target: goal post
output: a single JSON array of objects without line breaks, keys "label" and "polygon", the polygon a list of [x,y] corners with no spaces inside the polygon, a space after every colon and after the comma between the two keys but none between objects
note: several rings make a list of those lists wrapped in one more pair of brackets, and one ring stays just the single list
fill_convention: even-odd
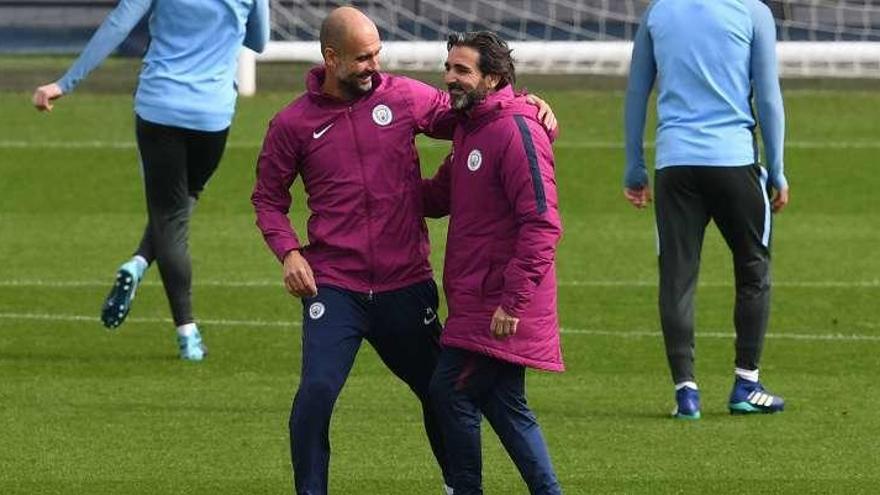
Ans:
[{"label": "goal post", "polygon": [[[628,72],[633,42],[620,41],[567,42],[510,42],[518,73],[617,75],[625,76]],[[781,77],[826,78],[880,78],[880,42],[778,42],[777,49]],[[254,95],[257,89],[256,68],[257,62],[298,62],[319,64],[322,60],[318,42],[308,41],[270,42],[263,54],[256,55],[248,50],[243,50],[239,60],[239,93],[244,96]],[[439,41],[422,41],[414,42],[384,41],[381,56],[383,70],[441,71],[446,55],[445,44]]]},{"label": "goal post", "polygon": [[[491,30],[499,33],[510,43],[519,73],[540,73],[624,75],[628,72],[633,37],[650,0],[361,0],[352,2],[375,21],[383,38],[382,63],[386,70],[441,70],[445,56],[445,38],[451,31]],[[871,0],[766,0],[776,20],[779,41],[777,48],[781,76],[786,77],[861,78],[880,78],[880,5]],[[317,41],[321,22],[328,12],[343,2],[332,0],[270,0],[272,39],[263,53],[258,55],[243,48],[239,66],[239,90],[242,95],[252,95],[257,89],[255,64],[262,62],[292,62],[321,63],[321,56]]]}]

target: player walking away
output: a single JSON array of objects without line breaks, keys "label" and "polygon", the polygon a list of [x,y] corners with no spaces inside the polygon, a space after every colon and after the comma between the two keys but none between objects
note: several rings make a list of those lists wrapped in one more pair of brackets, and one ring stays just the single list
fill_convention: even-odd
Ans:
[{"label": "player walking away", "polygon": [[[731,413],[771,413],[784,410],[784,399],[765,390],[759,379],[759,364],[770,308],[770,265],[771,211],[780,212],[788,202],[789,190],[783,167],[784,113],[777,71],[774,21],[768,8],[757,0],[656,0],[649,5],[636,36],[626,102],[626,145],[625,196],[636,208],[644,208],[651,198],[643,154],[643,137],[648,99],[656,77],[658,81],[658,121],[656,143],[656,218],[660,269],[659,306],[667,356],[676,392],[675,418],[699,419],[700,401],[694,371],[694,296],[705,229],[710,219],[715,222],[733,255],[736,295],[734,318],[736,332],[734,382],[728,406]],[[759,152],[755,132],[756,118],[752,108],[753,97],[765,149],[766,169],[759,165]]]},{"label": "player walking away", "polygon": [[157,262],[177,332],[180,358],[192,361],[202,361],[206,351],[192,312],[191,292],[192,276],[188,245],[189,220],[199,195],[216,169],[224,150],[237,96],[234,84],[238,53],[242,45],[261,52],[269,38],[268,0],[221,0],[213,2],[186,0],[122,0],[101,25],[80,56],[63,77],[56,82],[37,88],[32,101],[38,110],[51,111],[54,100],[69,93],[120,44],[143,17],[149,15],[150,44],[144,59],[135,96],[136,135],[144,180],[148,220],[142,239],[133,257],[119,268],[114,285],[103,306],[101,320],[107,328],[114,329],[124,322],[138,286],[152,262]]},{"label": "player walking away", "polygon": [[430,217],[450,216],[444,271],[444,286],[450,311],[441,339],[442,353],[431,383],[432,397],[442,421],[456,495],[482,494],[480,423],[484,414],[516,465],[532,494],[562,494],[540,427],[525,398],[525,367],[558,372],[564,370],[559,339],[555,266],[556,247],[563,231],[559,214],[550,138],[522,97],[514,94],[515,70],[507,44],[492,32],[477,32],[450,36],[445,76],[453,106],[463,117],[454,134],[453,151],[433,179],[423,181],[425,212]]}]

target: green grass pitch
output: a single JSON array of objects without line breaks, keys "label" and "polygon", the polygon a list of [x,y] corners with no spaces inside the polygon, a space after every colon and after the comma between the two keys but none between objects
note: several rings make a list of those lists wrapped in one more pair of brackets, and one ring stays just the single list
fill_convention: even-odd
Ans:
[{"label": "green grass pitch", "polygon": [[[557,262],[566,374],[529,374],[529,397],[543,428],[566,494],[759,493],[880,493],[877,440],[880,436],[880,217],[877,198],[880,143],[880,92],[787,91],[787,172],[792,188],[792,203],[775,221],[773,309],[762,369],[764,382],[788,401],[786,412],[774,416],[730,417],[725,408],[732,377],[732,280],[730,256],[713,226],[705,243],[698,302],[697,372],[703,395],[704,418],[696,423],[669,420],[673,398],[657,323],[653,213],[633,209],[622,199],[621,92],[558,90],[534,86],[556,109],[563,130],[555,148],[565,233]],[[191,223],[195,308],[211,353],[203,364],[179,363],[166,302],[155,269],[148,274],[128,322],[114,334],[104,331],[97,314],[117,265],[134,249],[145,222],[129,95],[80,93],[61,100],[52,115],[39,115],[29,107],[29,94],[18,91],[0,95],[0,494],[274,494],[291,492],[286,420],[299,373],[301,306],[281,289],[278,266],[255,229],[249,202],[255,159],[267,121],[294,93],[272,92],[241,100],[225,157]],[[422,433],[417,403],[365,344],[337,406],[332,425],[331,493],[337,494],[440,494],[441,481]],[[488,494],[524,494],[527,490],[488,425],[484,429],[484,485]],[[432,173],[448,147],[420,139],[424,174]],[[437,274],[442,266],[445,222],[430,222]],[[303,194],[297,185],[295,224],[303,229]]]}]

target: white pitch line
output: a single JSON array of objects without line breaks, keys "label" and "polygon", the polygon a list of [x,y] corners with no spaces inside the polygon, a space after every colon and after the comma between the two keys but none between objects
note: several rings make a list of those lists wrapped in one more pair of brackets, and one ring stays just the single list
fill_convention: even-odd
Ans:
[{"label": "white pitch line", "polygon": [[[19,280],[0,280],[0,287],[32,287],[61,288],[96,287],[101,288],[111,286],[109,281],[64,281],[21,279]],[[880,288],[880,280],[847,281],[776,281],[772,283],[772,287],[793,288]],[[651,280],[563,280],[558,282],[559,287],[657,287],[657,281]],[[268,280],[258,280],[244,281],[202,280],[194,282],[195,286],[230,288],[245,288],[282,287],[281,282]],[[708,281],[699,283],[700,287],[716,288],[733,286],[733,282],[718,282]],[[161,281],[145,281],[140,285],[147,286],[161,286]]]},{"label": "white pitch line", "polygon": [[[132,141],[108,141],[96,140],[74,141],[55,141],[51,142],[20,140],[0,140],[0,148],[11,149],[135,149],[137,144]],[[790,141],[785,143],[785,148],[794,149],[880,149],[880,141]],[[607,141],[561,141],[553,144],[555,148],[612,149],[623,149],[623,142]],[[240,141],[227,143],[227,148],[236,149],[256,149],[262,146],[261,142]],[[436,141],[426,141],[420,146],[435,147],[443,147],[448,146],[448,142]],[[654,143],[645,143],[645,148],[654,148]]]},{"label": "white pitch line", "polygon": [[[805,149],[809,150],[816,149],[876,149],[880,148],[880,141],[787,141],[784,147],[787,149]],[[555,149],[563,148],[590,149],[618,149],[623,150],[625,146],[623,142],[607,141],[561,141],[553,143]],[[421,144],[422,146],[431,147],[441,147],[448,146],[448,142],[432,140]],[[656,148],[654,142],[645,142],[644,147],[650,149]]]},{"label": "white pitch line", "polygon": [[[49,288],[110,287],[111,283],[107,281],[69,280],[54,281],[50,280],[0,280],[0,287],[44,287]],[[277,281],[230,281],[208,280],[206,281],[198,281],[193,284],[197,286],[220,287],[238,288],[255,287],[283,287],[282,283]],[[160,281],[144,281],[139,286],[162,286]]]},{"label": "white pitch line", "polygon": [[[100,323],[99,316],[71,315],[58,315],[42,313],[0,313],[0,320],[22,320],[77,322]],[[199,323],[212,326],[257,327],[298,327],[302,325],[299,321],[230,320],[225,319],[200,319]],[[174,324],[171,318],[128,317],[125,322],[132,323],[159,324]]]},{"label": "white pitch line", "polygon": [[[775,281],[771,283],[772,287],[804,288],[880,288],[880,280],[865,280],[863,281]],[[658,281],[642,280],[632,280],[610,281],[593,280],[579,281],[558,281],[559,287],[654,287],[658,285]],[[733,287],[733,281],[727,282],[714,282],[710,281],[697,283],[701,287]]]},{"label": "white pitch line", "polygon": [[[814,334],[803,334],[793,333],[789,334],[769,333],[766,338],[772,339],[810,341],[880,342],[880,335],[850,334],[836,333]],[[42,313],[0,313],[0,320],[23,321],[51,321],[99,323],[97,316],[72,315],[57,315]],[[257,327],[282,328],[300,327],[302,322],[292,321],[239,320],[217,319],[203,319],[198,322],[206,326]],[[661,333],[657,331],[617,331],[594,329],[585,329],[562,327],[561,333],[568,335],[602,336],[624,338],[661,338]],[[714,339],[734,339],[734,333],[714,331],[696,331],[696,337]],[[173,320],[166,318],[149,318],[129,317],[126,321],[130,323],[165,324],[171,324]]]},{"label": "white pitch line", "polygon": [[54,141],[56,142],[44,141],[10,140],[0,140],[0,148],[13,149],[118,149],[132,149],[136,148],[136,143],[132,141],[105,141],[97,140],[75,141]]},{"label": "white pitch line", "polygon": [[[766,338],[773,339],[815,341],[880,341],[880,335],[847,334],[837,333],[815,334],[789,334],[767,333]],[[659,338],[663,335],[658,331],[620,331],[562,328],[562,334],[572,334],[629,338]],[[704,332],[697,329],[695,336],[699,338],[726,339],[734,339],[736,334],[732,333],[713,331]]]}]

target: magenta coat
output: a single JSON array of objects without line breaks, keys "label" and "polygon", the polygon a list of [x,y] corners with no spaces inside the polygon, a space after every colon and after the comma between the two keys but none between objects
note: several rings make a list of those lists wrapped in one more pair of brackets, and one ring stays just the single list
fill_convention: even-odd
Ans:
[{"label": "magenta coat", "polygon": [[[536,110],[508,87],[490,95],[470,112],[455,130],[452,152],[434,178],[421,182],[426,215],[435,217],[450,215],[443,280],[449,311],[441,342],[445,346],[465,349],[517,364],[550,371],[562,371],[564,367],[560,346],[555,267],[556,248],[562,233],[554,171],[554,161],[550,136],[535,117]],[[503,340],[495,339],[490,330],[492,315],[498,306],[520,319],[516,334]]]},{"label": "magenta coat", "polygon": [[[389,74],[376,74],[373,79],[373,91],[352,101],[340,101],[321,92],[325,69],[317,67],[307,75],[307,92],[277,114],[270,124],[259,158],[256,184],[251,198],[256,212],[257,223],[269,247],[281,261],[291,249],[301,249],[314,272],[317,283],[365,293],[393,290],[433,278],[429,260],[429,238],[422,210],[420,163],[414,140],[419,132],[449,140],[456,120],[449,108],[448,94],[419,81]],[[308,244],[301,242],[291,226],[288,213],[291,203],[290,186],[298,175],[303,181],[311,214],[308,220]]]}]

